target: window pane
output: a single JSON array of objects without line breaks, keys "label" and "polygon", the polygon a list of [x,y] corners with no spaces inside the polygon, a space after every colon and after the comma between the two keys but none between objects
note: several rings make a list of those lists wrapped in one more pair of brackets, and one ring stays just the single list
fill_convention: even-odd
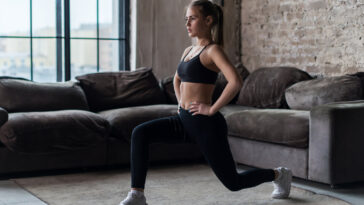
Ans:
[{"label": "window pane", "polygon": [[56,82],[56,39],[33,39],[33,77],[34,81],[41,82]]},{"label": "window pane", "polygon": [[99,0],[99,32],[100,38],[118,38],[118,0]]},{"label": "window pane", "polygon": [[85,40],[71,39],[71,79],[74,79],[75,76],[81,75],[86,73],[97,72],[97,41],[95,40]]},{"label": "window pane", "polygon": [[6,0],[0,0],[0,35],[5,36],[30,36],[30,9],[29,0],[18,0],[14,1]]},{"label": "window pane", "polygon": [[96,37],[97,33],[96,32],[97,15],[96,0],[73,0],[71,1],[70,2],[70,15],[71,37]]},{"label": "window pane", "polygon": [[100,72],[111,71],[118,71],[119,69],[119,60],[118,41],[116,40],[100,40]]},{"label": "window pane", "polygon": [[56,22],[56,6],[55,1],[57,0],[33,0],[32,2],[32,6],[33,12],[32,10],[33,20],[32,24],[33,28],[33,36],[55,36],[56,30],[55,24]]},{"label": "window pane", "polygon": [[0,38],[0,75],[11,76],[21,77],[25,78],[30,79],[30,39],[10,38]]}]

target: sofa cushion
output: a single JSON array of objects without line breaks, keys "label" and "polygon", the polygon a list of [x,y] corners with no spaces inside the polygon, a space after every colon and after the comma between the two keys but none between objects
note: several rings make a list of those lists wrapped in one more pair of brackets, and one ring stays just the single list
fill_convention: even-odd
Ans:
[{"label": "sofa cushion", "polygon": [[18,78],[11,78],[0,78],[0,106],[10,113],[15,112],[42,111],[46,111],[70,109],[88,110],[88,104],[84,92],[78,84],[70,81],[66,82],[50,83],[39,83],[27,80],[23,80]]},{"label": "sofa cushion", "polygon": [[360,78],[355,76],[343,75],[344,76],[328,77],[300,82],[295,84],[285,90],[285,96],[288,104],[291,109],[305,110],[309,110],[316,106],[332,102],[345,101],[358,100],[362,99],[362,91],[361,82]]},{"label": "sofa cushion", "polygon": [[77,76],[76,79],[80,81],[81,85],[84,90],[91,109],[93,111],[97,111],[132,106],[154,104],[166,103],[165,96],[160,88],[157,80],[152,72],[152,68],[141,68],[134,71],[106,72],[86,74],[86,75]]},{"label": "sofa cushion", "polygon": [[0,139],[10,150],[23,153],[36,154],[45,154],[72,150],[86,148],[96,145],[105,139],[109,132],[109,123],[99,115],[87,111],[75,110],[66,110],[62,111],[37,112],[15,113],[9,113],[9,119],[0,129]]},{"label": "sofa cushion", "polygon": [[264,108],[287,108],[286,102],[284,98],[284,93],[286,88],[295,83],[306,80],[312,79],[312,77],[307,73],[303,71],[296,68],[290,67],[272,67],[270,68],[260,68],[251,73],[244,82],[237,101],[236,104],[253,107]]},{"label": "sofa cushion", "polygon": [[304,111],[281,109],[257,109],[255,110],[245,110],[236,112],[225,117],[227,122],[229,136],[273,143],[284,145],[292,147],[305,148],[308,146],[309,129],[309,111]]},{"label": "sofa cushion", "polygon": [[8,119],[8,112],[4,109],[0,107],[0,128]]},{"label": "sofa cushion", "polygon": [[166,77],[161,80],[160,80],[159,84],[162,90],[166,97],[166,102],[170,104],[178,104],[178,102],[174,91],[174,87],[173,82],[174,76],[169,76],[167,77]]},{"label": "sofa cushion", "polygon": [[[218,98],[219,98],[224,89],[227,84],[227,81],[225,77],[222,72],[219,72],[215,87],[212,98],[213,103],[214,102],[216,102]],[[247,77],[248,77],[250,73],[249,72],[243,64],[239,63],[235,65],[236,70],[237,68],[238,73],[244,82]],[[231,104],[235,104],[238,99],[238,97],[239,93],[228,103]]]},{"label": "sofa cushion", "polygon": [[160,104],[158,105],[153,105],[141,106],[122,108],[110,110],[99,112],[99,114],[107,120],[108,120],[111,126],[111,133],[113,137],[121,139],[125,139],[126,141],[130,142],[130,138],[133,130],[136,126],[144,122],[158,118],[175,115],[177,114],[177,105],[165,104]]},{"label": "sofa cushion", "polygon": [[236,112],[246,110],[251,110],[255,109],[253,110],[259,109],[257,108],[244,106],[233,104],[228,104],[224,106],[219,110],[224,117],[225,117]]}]

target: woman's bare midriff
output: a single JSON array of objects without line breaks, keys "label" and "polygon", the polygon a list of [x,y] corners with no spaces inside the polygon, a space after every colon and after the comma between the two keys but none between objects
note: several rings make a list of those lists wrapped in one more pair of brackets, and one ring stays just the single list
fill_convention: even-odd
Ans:
[{"label": "woman's bare midriff", "polygon": [[190,82],[181,82],[180,87],[180,106],[184,109],[189,109],[190,102],[194,102],[207,104],[211,105],[211,100],[215,85],[213,84],[192,83]]}]

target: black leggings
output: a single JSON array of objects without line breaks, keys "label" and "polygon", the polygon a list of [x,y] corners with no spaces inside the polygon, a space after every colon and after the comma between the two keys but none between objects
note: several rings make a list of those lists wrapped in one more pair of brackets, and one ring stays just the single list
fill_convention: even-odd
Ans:
[{"label": "black leggings", "polygon": [[265,182],[274,181],[274,171],[271,169],[253,169],[242,173],[238,173],[230,149],[227,137],[227,128],[225,120],[221,113],[219,112],[212,116],[200,115],[192,115],[189,111],[181,108],[179,115],[152,120],[141,124],[134,128],[132,135],[131,146],[131,184],[132,188],[144,188],[148,167],[149,143],[166,142],[164,143],[187,142],[196,143],[200,149],[207,162],[221,182],[231,191],[237,191],[241,189],[255,186]]}]

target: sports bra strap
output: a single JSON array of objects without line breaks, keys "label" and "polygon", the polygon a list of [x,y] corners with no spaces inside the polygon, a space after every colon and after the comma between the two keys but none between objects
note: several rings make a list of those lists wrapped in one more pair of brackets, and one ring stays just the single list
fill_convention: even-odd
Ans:
[{"label": "sports bra strap", "polygon": [[[199,53],[198,55],[200,55],[204,50],[206,48],[210,45],[211,45],[211,43],[205,46],[204,47]],[[186,57],[187,55],[188,57],[188,55],[191,51],[193,49],[193,45],[190,50],[188,52],[183,58],[183,62]],[[197,56],[197,55],[196,54],[196,56]]]}]

